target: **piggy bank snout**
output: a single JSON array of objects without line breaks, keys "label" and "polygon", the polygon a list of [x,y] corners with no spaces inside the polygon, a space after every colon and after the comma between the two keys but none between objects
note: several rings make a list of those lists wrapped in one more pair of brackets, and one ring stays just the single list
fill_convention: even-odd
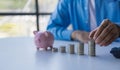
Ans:
[{"label": "piggy bank snout", "polygon": [[33,33],[35,36],[38,32],[39,31],[33,31]]}]

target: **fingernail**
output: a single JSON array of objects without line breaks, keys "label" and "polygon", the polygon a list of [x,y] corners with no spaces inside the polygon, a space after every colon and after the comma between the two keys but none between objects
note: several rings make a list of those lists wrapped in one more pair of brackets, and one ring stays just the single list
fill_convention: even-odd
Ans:
[{"label": "fingernail", "polygon": [[99,45],[102,47],[102,44]]}]

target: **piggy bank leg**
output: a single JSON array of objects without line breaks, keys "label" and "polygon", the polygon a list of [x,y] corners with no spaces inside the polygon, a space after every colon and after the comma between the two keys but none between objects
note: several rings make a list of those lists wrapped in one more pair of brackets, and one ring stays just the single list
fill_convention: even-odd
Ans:
[{"label": "piggy bank leg", "polygon": [[45,51],[47,51],[47,48],[45,48]]},{"label": "piggy bank leg", "polygon": [[38,46],[37,49],[38,50],[39,50]]},{"label": "piggy bank leg", "polygon": [[50,46],[51,51],[53,47],[54,46]]}]

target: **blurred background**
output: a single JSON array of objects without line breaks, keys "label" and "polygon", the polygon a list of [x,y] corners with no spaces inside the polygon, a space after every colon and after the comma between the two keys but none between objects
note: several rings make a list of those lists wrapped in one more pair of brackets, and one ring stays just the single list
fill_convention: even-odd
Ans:
[{"label": "blurred background", "polygon": [[[0,38],[15,37],[32,37],[33,35],[33,31],[36,30],[36,23],[37,25],[36,19],[36,15],[26,15],[28,14],[24,15],[9,15],[5,14],[7,15],[0,15]],[[8,13],[12,13],[10,12],[15,13],[36,13],[36,3],[35,1],[37,0],[0,0],[0,14],[5,13],[3,14]],[[39,13],[43,13],[40,15],[39,16],[39,26],[41,31],[45,31],[46,29],[46,27],[48,23],[51,13],[55,10],[58,0],[38,0],[39,8]]]}]

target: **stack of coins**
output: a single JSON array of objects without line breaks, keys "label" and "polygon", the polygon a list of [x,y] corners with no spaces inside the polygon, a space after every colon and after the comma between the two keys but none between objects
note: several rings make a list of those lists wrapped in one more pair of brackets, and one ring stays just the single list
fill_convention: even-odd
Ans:
[{"label": "stack of coins", "polygon": [[75,53],[74,50],[74,44],[70,44],[69,47],[69,52],[70,54],[74,54]]},{"label": "stack of coins", "polygon": [[88,52],[90,53],[87,53],[91,56],[96,56],[95,45],[95,44],[94,40],[90,40],[92,41],[89,41],[88,46],[89,44],[88,48]]},{"label": "stack of coins", "polygon": [[84,43],[81,43],[80,41],[78,48],[78,54],[80,55],[84,55]]},{"label": "stack of coins", "polygon": [[66,53],[66,47],[65,46],[61,46],[60,49],[61,54],[62,53]]},{"label": "stack of coins", "polygon": [[58,52],[58,48],[54,48],[56,47],[52,48],[52,52]]}]

